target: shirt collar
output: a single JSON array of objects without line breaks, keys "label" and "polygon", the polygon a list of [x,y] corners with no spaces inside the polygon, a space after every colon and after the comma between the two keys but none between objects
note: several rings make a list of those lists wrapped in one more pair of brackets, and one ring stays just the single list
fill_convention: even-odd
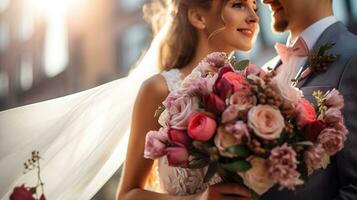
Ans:
[{"label": "shirt collar", "polygon": [[[304,30],[299,36],[300,37],[302,37],[306,43],[309,49],[311,50],[321,35],[328,27],[337,22],[337,19],[333,16],[328,16],[330,17],[326,17],[314,23]],[[293,41],[292,42],[291,35],[290,35],[287,41],[287,46],[292,46],[296,41],[298,37]]]}]

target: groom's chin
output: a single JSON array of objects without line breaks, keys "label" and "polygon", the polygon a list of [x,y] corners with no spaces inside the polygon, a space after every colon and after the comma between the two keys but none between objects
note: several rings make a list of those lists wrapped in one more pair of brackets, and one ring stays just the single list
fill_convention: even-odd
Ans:
[{"label": "groom's chin", "polygon": [[287,31],[289,23],[288,20],[280,20],[278,21],[274,20],[272,26],[274,31],[278,33],[281,33]]}]

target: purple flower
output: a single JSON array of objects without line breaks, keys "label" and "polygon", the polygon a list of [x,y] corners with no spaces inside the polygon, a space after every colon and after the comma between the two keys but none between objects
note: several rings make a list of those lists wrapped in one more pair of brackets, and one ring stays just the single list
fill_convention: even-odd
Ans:
[{"label": "purple flower", "polygon": [[146,136],[145,146],[144,155],[145,158],[154,159],[156,159],[164,155],[165,153],[166,145],[168,141],[167,130],[167,129],[162,128],[158,131],[149,131]]},{"label": "purple flower", "polygon": [[291,147],[287,146],[287,144],[282,145],[284,146],[274,148],[271,152],[271,154],[268,159],[267,162],[268,168],[268,172],[272,179],[280,185],[280,189],[284,188],[293,189],[298,185],[302,185],[304,183],[303,181],[299,179],[300,175],[300,174],[297,170],[296,171],[298,162],[296,158],[296,153]]},{"label": "purple flower", "polygon": [[334,107],[338,109],[339,109],[343,108],[344,104],[344,99],[343,97],[339,91],[335,89],[333,89],[333,90],[327,93],[326,96],[326,105],[329,107]]}]

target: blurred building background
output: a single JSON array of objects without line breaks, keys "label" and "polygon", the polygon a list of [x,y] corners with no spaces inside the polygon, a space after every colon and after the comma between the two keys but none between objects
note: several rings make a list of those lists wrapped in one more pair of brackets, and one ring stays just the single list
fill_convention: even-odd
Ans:
[{"label": "blurred building background", "polygon": [[[14,0],[0,0],[0,110],[6,109],[37,102],[70,94],[96,86],[127,75],[128,71],[136,62],[148,46],[152,38],[149,26],[142,19],[142,7],[146,0]],[[237,53],[238,57],[250,58],[255,63],[259,65],[263,64],[275,55],[273,45],[277,42],[285,42],[287,34],[279,35],[273,34],[270,28],[270,14],[268,8],[261,5],[259,9],[260,21],[260,33],[254,48],[250,53]],[[338,0],[333,2],[336,17],[346,24],[352,32],[357,33],[357,0]],[[121,171],[119,168],[117,172],[92,199],[99,200],[114,199],[115,193]]]}]

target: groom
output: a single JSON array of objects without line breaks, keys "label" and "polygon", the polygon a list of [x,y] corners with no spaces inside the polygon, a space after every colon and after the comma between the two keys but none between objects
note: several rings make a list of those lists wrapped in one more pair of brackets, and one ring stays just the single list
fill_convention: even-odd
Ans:
[{"label": "groom", "polygon": [[329,51],[330,54],[339,55],[338,59],[329,65],[326,71],[319,73],[312,73],[306,78],[298,82],[297,86],[303,91],[306,98],[312,100],[312,92],[316,90],[326,91],[336,87],[344,96],[345,101],[344,114],[346,124],[349,131],[348,137],[344,149],[331,159],[331,164],[324,170],[315,171],[310,178],[306,186],[300,187],[295,191],[284,190],[280,191],[275,186],[262,196],[261,200],[357,200],[357,37],[348,31],[346,27],[333,16],[332,5],[332,0],[261,0],[272,9],[273,27],[277,32],[290,32],[290,36],[285,47],[277,48],[279,55],[278,63],[269,66],[276,67],[279,73],[283,73],[287,81],[295,78],[299,71],[304,71],[309,63],[306,54],[298,54],[290,53],[282,55],[282,49],[294,48],[305,49],[309,52],[317,52],[321,46],[330,43],[336,43]]}]

